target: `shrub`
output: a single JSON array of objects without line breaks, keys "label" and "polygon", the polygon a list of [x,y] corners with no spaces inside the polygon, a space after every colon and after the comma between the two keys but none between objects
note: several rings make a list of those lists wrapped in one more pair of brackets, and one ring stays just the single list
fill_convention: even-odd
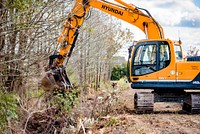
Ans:
[{"label": "shrub", "polygon": [[8,123],[13,121],[17,119],[18,119],[17,109],[18,109],[17,101],[17,97],[16,95],[11,93],[7,93],[6,91],[0,90],[0,131],[6,133],[7,131],[7,129],[6,129],[8,125]]},{"label": "shrub", "polygon": [[52,105],[56,107],[59,107],[62,113],[65,112],[63,113],[67,113],[71,110],[72,106],[73,108],[77,102],[77,98],[79,97],[79,93],[78,91],[74,89],[74,90],[71,91],[71,92],[64,94],[58,92],[58,93],[55,94],[57,95],[54,95],[51,101]]}]

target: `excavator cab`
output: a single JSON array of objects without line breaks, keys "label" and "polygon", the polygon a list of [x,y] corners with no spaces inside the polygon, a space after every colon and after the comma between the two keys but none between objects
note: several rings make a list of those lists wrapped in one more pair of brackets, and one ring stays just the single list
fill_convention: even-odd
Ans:
[{"label": "excavator cab", "polygon": [[[137,43],[137,44],[132,47],[132,51],[129,51],[129,63],[131,68],[129,68],[130,73],[131,72],[130,76],[130,80],[134,82],[135,81],[140,80],[140,77],[153,74],[168,67],[170,64],[172,57],[171,53],[170,46],[169,42],[166,40],[143,40],[138,42]],[[152,76],[150,79],[154,79]]]},{"label": "excavator cab", "polygon": [[132,64],[132,75],[135,76],[140,76],[153,73],[165,68],[170,64],[170,52],[169,45],[167,41],[152,41],[150,42],[139,42],[135,47]]}]

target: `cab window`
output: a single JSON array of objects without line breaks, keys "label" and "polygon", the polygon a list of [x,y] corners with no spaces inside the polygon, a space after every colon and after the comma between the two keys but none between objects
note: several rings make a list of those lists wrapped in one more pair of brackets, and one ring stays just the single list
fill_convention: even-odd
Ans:
[{"label": "cab window", "polygon": [[160,41],[158,42],[154,42],[144,43],[138,44],[136,48],[134,53],[135,55],[133,59],[133,75],[143,75],[152,73],[158,71],[167,67],[170,63],[170,51],[168,43],[165,41]]},{"label": "cab window", "polygon": [[182,56],[181,46],[179,45],[175,45],[175,55],[177,60],[182,60],[183,57]]},{"label": "cab window", "polygon": [[141,75],[151,73],[155,71],[156,69],[156,44],[152,44],[148,45],[141,45],[137,48],[135,53],[136,55],[135,54],[134,67],[134,74],[137,75]]},{"label": "cab window", "polygon": [[170,62],[170,55],[169,46],[166,44],[162,44],[158,46],[160,47],[159,54],[159,69],[162,69],[168,66]]}]

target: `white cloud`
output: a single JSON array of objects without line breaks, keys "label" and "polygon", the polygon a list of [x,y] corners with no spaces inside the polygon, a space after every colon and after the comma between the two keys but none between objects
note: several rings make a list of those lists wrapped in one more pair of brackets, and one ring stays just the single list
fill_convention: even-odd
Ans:
[{"label": "white cloud", "polygon": [[200,23],[200,8],[198,7],[194,4],[194,0],[183,0],[185,1],[179,0],[126,0],[127,3],[132,3],[139,7],[147,9],[157,21],[163,25],[169,26],[173,26],[181,24],[181,22],[186,20],[189,21],[199,21]]},{"label": "white cloud", "polygon": [[[182,46],[184,55],[186,55],[188,50],[191,48],[189,47],[195,47],[200,50],[200,41],[199,37],[200,33],[200,28],[182,27],[163,27],[165,34],[165,38],[167,38],[173,40],[179,40],[179,35],[182,42]],[[130,28],[131,31],[134,35],[134,40],[138,40],[137,41],[141,39],[145,39],[145,35],[141,30],[136,27],[131,25],[131,24],[126,23],[126,26],[124,24],[124,27],[126,27]],[[128,46],[124,46],[118,53],[118,55],[120,55],[126,58],[127,61],[128,53]],[[132,45],[130,42],[129,46]]]},{"label": "white cloud", "polygon": [[[180,37],[183,43],[183,49],[185,54],[190,47],[190,46],[199,48],[200,50],[200,38],[199,40],[200,32],[200,8],[194,4],[194,0],[123,0],[128,3],[132,3],[136,6],[147,9],[156,20],[162,25],[164,29],[165,37],[174,40],[178,40],[179,38],[178,32],[180,33]],[[143,39],[145,38],[145,34],[135,26],[125,23],[123,23],[123,27],[126,28],[130,28],[131,32],[133,32],[134,36],[134,39],[137,40]],[[124,48],[120,54],[121,55],[126,55],[125,57],[127,57],[127,53],[126,48]],[[191,26],[197,27],[195,28],[191,28]]]},{"label": "white cloud", "polygon": [[183,50],[185,54],[186,54],[186,53],[189,49],[191,47],[195,47],[199,49],[200,49],[200,41],[199,37],[200,31],[199,33],[200,29],[200,28],[183,27],[164,27],[165,35],[165,37],[170,39],[173,40],[178,40],[180,35],[180,38],[183,44],[182,45]]}]

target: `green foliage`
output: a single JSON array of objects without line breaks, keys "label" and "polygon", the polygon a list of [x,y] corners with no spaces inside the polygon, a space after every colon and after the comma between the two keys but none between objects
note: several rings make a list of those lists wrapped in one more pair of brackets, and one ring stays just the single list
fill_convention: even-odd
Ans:
[{"label": "green foliage", "polygon": [[79,97],[79,93],[78,91],[74,89],[75,90],[70,91],[72,92],[66,93],[64,94],[59,92],[54,95],[51,102],[53,106],[59,107],[62,113],[63,112],[68,113],[71,109],[73,107],[76,105],[78,97]]},{"label": "green foliage", "polygon": [[129,86],[127,78],[121,78],[117,83],[117,87],[121,90],[127,90],[125,89],[129,88]]},{"label": "green foliage", "polygon": [[39,0],[31,1],[33,0],[7,0],[7,7],[9,7],[11,9],[17,9],[19,11],[25,11],[30,8],[33,7],[33,4],[38,3],[40,4],[45,3]]},{"label": "green foliage", "polygon": [[28,9],[29,5],[28,2],[31,2],[31,0],[8,0],[7,3],[8,7],[11,9],[18,9],[18,11],[23,11],[27,9]]},{"label": "green foliage", "polygon": [[0,130],[1,132],[5,132],[6,130],[6,126],[8,125],[8,121],[10,121],[18,119],[17,108],[18,110],[17,100],[17,96],[13,94],[4,92],[3,90],[0,90]]},{"label": "green foliage", "polygon": [[[38,0],[33,1],[31,0],[7,0],[6,3],[6,7],[9,10],[12,23],[13,24],[12,27],[14,27],[17,32],[20,32],[26,29],[23,28],[30,28],[30,27],[33,22],[33,18],[35,15],[35,13],[39,13],[41,11],[40,7],[41,9],[45,4],[45,2]],[[35,8],[36,7],[38,8]],[[32,26],[33,28],[33,25]]]},{"label": "green foliage", "polygon": [[124,63],[120,65],[116,65],[116,66],[112,68],[111,80],[119,80],[125,76],[126,76],[127,72],[127,67],[126,63]]},{"label": "green foliage", "polygon": [[38,90],[32,90],[31,92],[27,92],[27,95],[31,98],[37,98],[41,97],[44,93],[44,90],[40,90],[42,89]]},{"label": "green foliage", "polygon": [[88,27],[88,32],[90,33],[94,32],[93,31],[92,27]]},{"label": "green foliage", "polygon": [[118,123],[119,122],[117,118],[115,117],[111,117],[105,126],[107,127],[112,126]]},{"label": "green foliage", "polygon": [[78,81],[79,81],[76,73],[74,73],[74,68],[72,68],[68,67],[67,70],[67,74],[69,77],[72,84],[73,82],[73,85],[78,85]]},{"label": "green foliage", "polygon": [[103,91],[105,89],[109,91],[113,91],[113,87],[112,87],[110,82],[104,82],[106,83],[102,82],[101,81],[100,86]]}]

